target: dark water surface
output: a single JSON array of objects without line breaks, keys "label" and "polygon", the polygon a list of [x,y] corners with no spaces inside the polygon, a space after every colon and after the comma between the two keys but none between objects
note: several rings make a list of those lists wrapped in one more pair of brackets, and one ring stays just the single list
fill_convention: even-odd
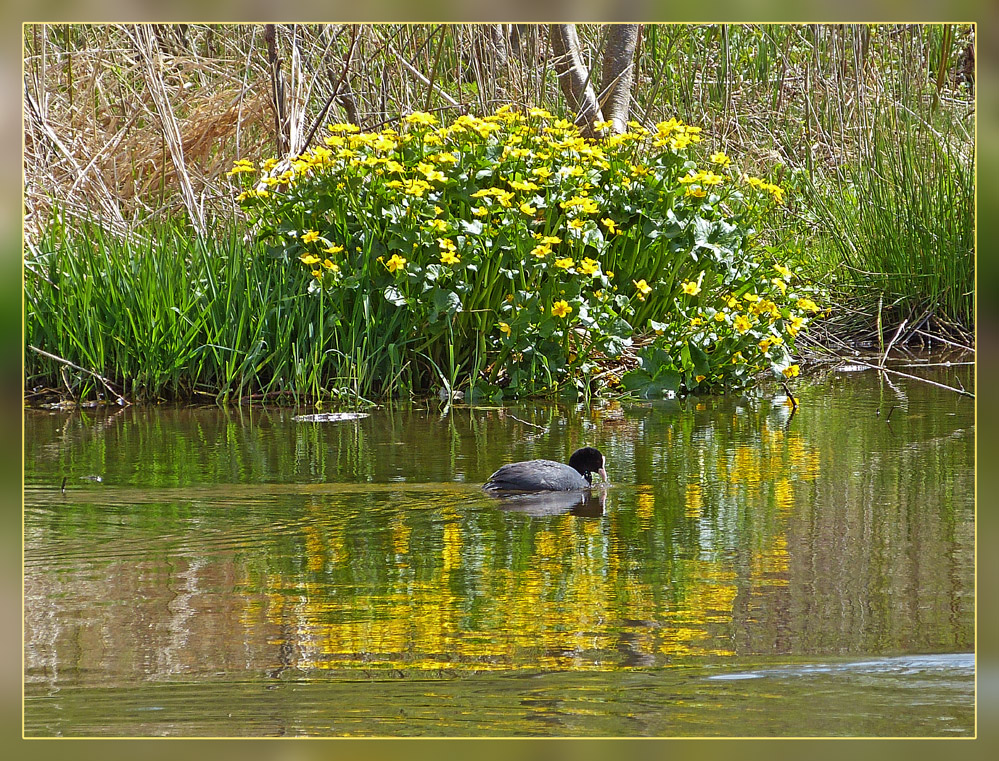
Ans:
[{"label": "dark water surface", "polygon": [[[782,393],[586,406],[526,403],[508,407],[409,405],[374,410],[363,419],[309,424],[292,420],[302,410],[137,408],[107,411],[25,412],[24,600],[25,735],[506,735],[699,736],[767,735],[964,736],[974,734],[974,406],[968,398],[918,382],[849,370],[800,381],[800,409],[793,416]],[[503,462],[536,457],[562,459],[584,443],[604,450],[613,484],[588,498],[501,503],[481,493],[480,485]],[[969,365],[907,371],[972,388]]]}]

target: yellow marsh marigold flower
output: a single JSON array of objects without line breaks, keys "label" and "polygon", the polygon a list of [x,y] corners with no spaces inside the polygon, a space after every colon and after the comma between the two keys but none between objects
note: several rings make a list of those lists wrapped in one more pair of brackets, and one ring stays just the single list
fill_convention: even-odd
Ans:
[{"label": "yellow marsh marigold flower", "polygon": [[334,273],[339,272],[340,270],[339,266],[327,258],[322,262],[322,266]]},{"label": "yellow marsh marigold flower", "polygon": [[584,220],[580,218],[576,218],[569,221],[569,227],[578,230],[582,228],[585,224]]},{"label": "yellow marsh marigold flower", "polygon": [[740,362],[747,362],[740,351],[736,351],[733,355],[731,360],[734,365]]},{"label": "yellow marsh marigold flower", "polygon": [[798,364],[793,364],[783,370],[783,374],[786,378],[790,378],[797,377],[800,372],[800,368]]},{"label": "yellow marsh marigold flower", "polygon": [[442,251],[440,258],[441,263],[446,264],[456,264],[460,262],[460,256],[455,253],[453,249]]},{"label": "yellow marsh marigold flower", "polygon": [[793,275],[790,269],[784,266],[779,264],[775,264],[774,268],[782,277],[785,281],[790,281]]},{"label": "yellow marsh marigold flower", "polygon": [[546,258],[547,254],[551,253],[551,248],[547,245],[540,245],[531,250],[531,254],[540,259]]},{"label": "yellow marsh marigold flower", "polygon": [[511,328],[508,324],[504,322],[500,322],[498,325],[501,332],[509,336],[511,335]]},{"label": "yellow marsh marigold flower", "polygon": [[307,266],[311,266],[320,262],[321,260],[316,256],[312,254],[307,254],[299,257],[301,261]]},{"label": "yellow marsh marigold flower", "polygon": [[331,255],[339,253],[344,251],[343,246],[331,245],[330,247],[323,249],[323,252],[331,254]]},{"label": "yellow marsh marigold flower", "polygon": [[397,254],[393,254],[391,258],[387,262],[383,262],[390,273],[394,273],[398,270],[404,269],[408,259],[401,257]]},{"label": "yellow marsh marigold flower", "polygon": [[255,172],[255,167],[253,163],[246,159],[241,159],[236,161],[235,161],[231,171],[227,172],[227,176],[231,176],[242,173]]},{"label": "yellow marsh marigold flower", "polygon": [[782,279],[778,278],[772,278],[771,282],[780,289],[782,294],[786,293],[787,285]]},{"label": "yellow marsh marigold flower", "polygon": [[600,221],[605,225],[609,233],[613,234],[617,232],[618,230],[617,226],[614,220],[610,218],[604,218]]},{"label": "yellow marsh marigold flower", "polygon": [[734,322],[734,326],[739,333],[742,334],[746,333],[752,326],[750,319],[746,316],[740,314],[735,317]]},{"label": "yellow marsh marigold flower", "polygon": [[539,186],[532,182],[528,181],[522,181],[515,180],[507,182],[513,190],[526,191],[538,190]]},{"label": "yellow marsh marigold flower", "polygon": [[526,215],[533,215],[536,211],[536,207],[531,206],[529,203],[525,202],[520,204],[519,210]]},{"label": "yellow marsh marigold flower", "polygon": [[686,281],[682,283],[682,288],[685,294],[694,296],[699,294],[701,290],[700,282],[696,281]]},{"label": "yellow marsh marigold flower", "polygon": [[599,263],[588,257],[583,259],[580,265],[580,270],[584,275],[591,276],[595,275],[599,270]]},{"label": "yellow marsh marigold flower", "polygon": [[691,197],[702,198],[706,197],[707,192],[701,187],[692,185],[687,187],[685,191],[685,197]]},{"label": "yellow marsh marigold flower", "polygon": [[484,206],[480,206],[472,209],[472,211],[475,216],[482,217],[488,214],[488,209]]},{"label": "yellow marsh marigold flower", "polygon": [[644,301],[649,293],[651,293],[652,289],[647,283],[645,279],[634,281],[633,282],[637,290],[637,298],[642,301]]},{"label": "yellow marsh marigold flower", "polygon": [[717,322],[723,322],[727,321],[728,317],[725,312],[717,311],[714,315],[714,320]]},{"label": "yellow marsh marigold flower", "polygon": [[307,244],[318,240],[320,236],[318,232],[314,230],[309,230],[301,236],[303,242]]},{"label": "yellow marsh marigold flower", "polygon": [[793,337],[797,335],[800,330],[804,325],[805,319],[799,316],[792,316],[786,326],[787,330]]},{"label": "yellow marsh marigold flower", "polygon": [[756,294],[752,293],[746,293],[743,297],[745,300],[752,303],[760,300],[760,296]]},{"label": "yellow marsh marigold flower", "polygon": [[411,124],[424,125],[429,126],[437,123],[436,117],[431,114],[424,112],[414,112],[404,117],[404,122]]},{"label": "yellow marsh marigold flower", "polygon": [[573,267],[575,261],[570,257],[563,257],[565,258],[556,259],[554,263],[558,267],[567,270]]},{"label": "yellow marsh marigold flower", "polygon": [[714,163],[718,164],[722,166],[726,166],[731,163],[731,159],[723,152],[719,151],[710,155],[710,160]]},{"label": "yellow marsh marigold flower", "polygon": [[553,172],[548,168],[543,166],[541,167],[535,167],[530,173],[538,177],[542,180],[546,180],[548,178],[552,176]]},{"label": "yellow marsh marigold flower", "polygon": [[810,299],[806,298],[802,298],[797,301],[798,308],[809,311],[814,313],[819,311],[819,309],[815,302]]},{"label": "yellow marsh marigold flower", "polygon": [[448,230],[448,225],[446,221],[439,219],[434,219],[430,221],[428,225],[431,230],[437,232],[444,232]]},{"label": "yellow marsh marigold flower", "polygon": [[554,303],[552,307],[552,314],[557,317],[564,317],[572,313],[572,308],[565,300],[561,300]]},{"label": "yellow marsh marigold flower", "polygon": [[546,245],[557,245],[561,243],[561,239],[556,236],[544,236],[539,238],[541,244]]},{"label": "yellow marsh marigold flower", "polygon": [[695,382],[699,383],[704,380],[707,377],[703,375],[698,375],[696,376],[695,377]]}]

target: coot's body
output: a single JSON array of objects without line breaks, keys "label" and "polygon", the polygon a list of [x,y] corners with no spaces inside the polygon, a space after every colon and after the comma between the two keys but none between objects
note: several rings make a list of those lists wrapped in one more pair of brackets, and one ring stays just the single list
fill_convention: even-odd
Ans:
[{"label": "coot's body", "polygon": [[507,464],[498,469],[484,486],[487,491],[500,492],[575,491],[591,488],[593,472],[598,472],[606,483],[607,479],[604,457],[596,448],[585,447],[573,453],[568,464],[542,459]]}]

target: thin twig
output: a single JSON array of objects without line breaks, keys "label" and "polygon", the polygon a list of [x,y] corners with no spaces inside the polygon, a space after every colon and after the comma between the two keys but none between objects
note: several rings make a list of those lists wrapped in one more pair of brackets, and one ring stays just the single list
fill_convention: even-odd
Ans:
[{"label": "thin twig", "polygon": [[124,396],[114,389],[110,381],[96,372],[82,367],[70,361],[40,349],[30,344],[28,348],[43,356],[73,368],[79,371],[89,374],[98,380],[106,387],[108,391],[115,395],[119,404],[132,404]]},{"label": "thin twig", "polygon": [[508,416],[515,420],[524,424],[543,430],[548,430],[543,426],[532,423],[521,419],[511,414]]},{"label": "thin twig", "polygon": [[883,368],[886,360],[892,348],[900,336],[907,323],[907,319],[904,319],[900,324],[884,353],[881,358],[880,366]]},{"label": "thin twig", "polygon": [[969,392],[962,388],[957,388],[921,377],[876,365],[870,364],[854,358],[850,358],[849,362],[853,364],[858,364],[871,369],[875,369],[884,372],[919,381],[945,389],[953,391],[956,393],[970,397],[975,399],[975,394]]}]

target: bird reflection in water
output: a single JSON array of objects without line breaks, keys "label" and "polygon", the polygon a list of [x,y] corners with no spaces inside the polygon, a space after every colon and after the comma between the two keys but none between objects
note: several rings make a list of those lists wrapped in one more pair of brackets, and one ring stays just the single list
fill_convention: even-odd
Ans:
[{"label": "bird reflection in water", "polygon": [[601,517],[604,513],[607,497],[607,489],[603,487],[569,492],[549,492],[521,493],[513,492],[492,494],[498,500],[501,511],[517,512],[536,517],[555,516],[569,514],[581,517]]}]

